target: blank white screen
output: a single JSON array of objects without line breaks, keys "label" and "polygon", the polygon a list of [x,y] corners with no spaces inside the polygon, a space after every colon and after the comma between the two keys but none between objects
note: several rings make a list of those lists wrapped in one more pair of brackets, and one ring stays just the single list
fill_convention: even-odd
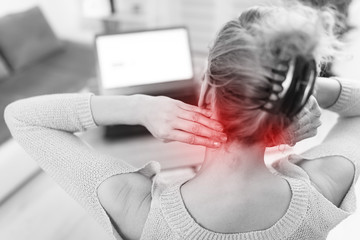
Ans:
[{"label": "blank white screen", "polygon": [[107,89],[140,85],[190,79],[193,77],[193,72],[190,49],[187,30],[182,28],[177,29],[173,29],[150,31],[113,35],[101,36],[97,38],[97,50],[101,79],[103,88]]}]

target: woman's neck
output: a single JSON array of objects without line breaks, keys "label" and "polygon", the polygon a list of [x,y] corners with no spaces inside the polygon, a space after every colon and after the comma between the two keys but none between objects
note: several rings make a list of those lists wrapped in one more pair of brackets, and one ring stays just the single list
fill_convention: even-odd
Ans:
[{"label": "woman's neck", "polygon": [[207,185],[213,188],[222,188],[225,192],[228,187],[228,191],[234,191],[236,187],[240,190],[245,187],[249,187],[253,183],[259,183],[259,181],[265,181],[273,176],[267,168],[264,162],[264,157],[265,147],[261,145],[252,145],[250,146],[237,143],[232,143],[222,147],[219,149],[207,149],[205,155],[205,160],[200,170],[192,181],[199,183],[201,182],[203,186]]},{"label": "woman's neck", "polygon": [[291,193],[287,182],[283,179],[271,173],[267,168],[264,162],[264,157],[265,147],[258,145],[247,146],[239,144],[230,144],[217,150],[207,149],[204,162],[200,170],[195,177],[188,181],[180,187],[181,194],[185,205],[188,210],[198,223],[217,232],[242,232],[255,231],[268,228],[284,215],[287,209],[291,197]]}]

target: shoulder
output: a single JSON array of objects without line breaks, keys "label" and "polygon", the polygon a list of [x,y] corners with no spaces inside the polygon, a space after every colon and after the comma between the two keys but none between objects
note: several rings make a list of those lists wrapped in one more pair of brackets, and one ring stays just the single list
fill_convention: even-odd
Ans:
[{"label": "shoulder", "polygon": [[151,201],[151,190],[152,182],[150,178],[145,176],[140,173],[127,173],[114,176],[104,181],[98,188],[98,196],[102,205],[111,219],[115,228],[119,234],[128,239],[140,239],[141,234],[150,209]]},{"label": "shoulder", "polygon": [[310,180],[313,185],[321,194],[335,205],[339,207],[343,199],[347,193],[351,186],[353,181],[355,172],[355,168],[352,162],[346,158],[342,156],[330,156],[309,160],[305,159],[296,163],[299,166],[310,176]]}]

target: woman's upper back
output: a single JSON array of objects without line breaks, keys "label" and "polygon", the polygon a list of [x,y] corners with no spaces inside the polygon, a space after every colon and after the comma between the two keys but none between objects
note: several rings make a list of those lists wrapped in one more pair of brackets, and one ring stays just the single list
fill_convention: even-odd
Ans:
[{"label": "woman's upper back", "polygon": [[[193,188],[188,184],[182,182],[172,185],[162,183],[160,179],[155,179],[152,192],[150,179],[138,173],[119,175],[105,181],[99,188],[99,197],[104,207],[112,219],[116,229],[124,239],[147,239],[164,239],[163,235],[171,234],[171,239],[180,234],[180,239],[201,239],[200,236],[229,237],[224,239],[253,239],[248,236],[265,236],[265,239],[276,239],[274,234],[282,233],[282,236],[290,236],[299,231],[303,234],[308,234],[312,231],[318,230],[318,239],[325,238],[329,230],[349,214],[338,208],[352,184],[354,169],[351,162],[341,157],[326,157],[307,161],[299,156],[290,156],[290,162],[285,158],[274,164],[275,173],[274,178],[270,178],[258,188],[249,185],[243,192],[234,193],[230,196],[218,191],[219,195],[204,195],[197,188]],[[327,216],[338,215],[333,220]],[[317,227],[307,223],[311,220]],[[319,226],[323,226],[321,231]],[[311,235],[313,239],[315,235]]]},{"label": "woman's upper back", "polygon": [[[248,223],[252,220],[259,220],[259,216],[251,216],[251,213],[260,214],[250,207],[255,207],[257,203],[249,203],[249,210],[245,207],[239,208],[231,208],[231,206],[224,206],[224,210],[214,207],[202,212],[203,216],[196,216],[198,210],[187,207],[190,202],[183,198],[181,187],[183,182],[170,185],[161,183],[161,179],[157,179],[154,185],[153,197],[149,214],[142,235],[142,239],[325,239],[329,231],[354,210],[353,206],[355,203],[353,197],[354,196],[353,187],[351,186],[339,208],[333,204],[318,191],[311,182],[308,174],[300,167],[290,162],[286,158],[274,165],[274,169],[279,176],[287,181],[291,190],[291,196],[289,202],[285,199],[280,200],[281,197],[286,197],[287,193],[280,190],[279,193],[283,192],[283,196],[279,196],[279,200],[288,205],[284,210],[283,207],[285,205],[274,202],[274,196],[265,194],[261,197],[265,200],[259,202],[269,208],[268,202],[272,202],[275,210],[283,209],[282,217],[271,216],[269,209],[264,212],[264,217],[260,223]],[[217,220],[224,228],[220,229],[212,226],[212,216],[216,216]],[[248,226],[255,226],[258,224],[258,229],[252,229],[246,227]],[[210,220],[206,222],[205,215],[209,216]],[[297,161],[298,159],[290,158],[290,161]],[[218,213],[223,210],[226,214]],[[238,220],[235,218],[241,216]],[[248,217],[245,213],[250,214]]]},{"label": "woman's upper back", "polygon": [[185,206],[189,213],[195,220],[200,225],[215,232],[231,233],[257,231],[269,228],[284,216],[290,204],[292,195],[290,186],[286,180],[278,176],[270,174],[264,178],[259,178],[254,181],[249,179],[245,184],[240,184],[232,189],[215,186],[208,186],[200,185],[193,181],[189,181],[183,184],[180,189],[181,196]]}]

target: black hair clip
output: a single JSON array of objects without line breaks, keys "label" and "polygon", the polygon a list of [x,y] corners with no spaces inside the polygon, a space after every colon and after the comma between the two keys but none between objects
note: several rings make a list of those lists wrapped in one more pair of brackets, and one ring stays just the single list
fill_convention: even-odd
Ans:
[{"label": "black hair clip", "polygon": [[[291,60],[287,71],[284,75],[287,74],[284,81],[269,80],[273,84],[279,85],[281,87],[274,86],[273,89],[277,87],[281,91],[277,92],[272,90],[269,97],[268,102],[262,105],[261,109],[274,114],[278,114],[282,113],[291,118],[300,112],[312,94],[313,93],[315,81],[316,81],[317,73],[316,61],[312,58],[310,59],[303,56],[298,56]],[[270,96],[276,96],[276,99],[271,99]],[[279,72],[278,74],[282,75],[283,74]]]}]

